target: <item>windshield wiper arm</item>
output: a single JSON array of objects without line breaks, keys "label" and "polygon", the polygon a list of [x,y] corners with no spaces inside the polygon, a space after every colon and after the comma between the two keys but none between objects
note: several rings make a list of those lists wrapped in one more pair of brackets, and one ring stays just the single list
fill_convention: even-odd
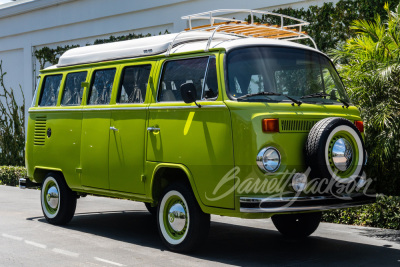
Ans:
[{"label": "windshield wiper arm", "polygon": [[341,102],[342,104],[343,102],[343,105],[347,108],[350,106],[349,103],[344,100],[337,98],[337,100]]},{"label": "windshield wiper arm", "polygon": [[292,105],[297,104],[299,107],[302,103],[302,101],[295,99],[286,95],[280,94],[282,93],[268,92],[258,92],[260,93],[247,94],[237,98],[235,99],[239,100],[244,99],[248,97],[263,95],[269,96],[267,95],[283,96],[287,98],[293,102]]},{"label": "windshield wiper arm", "polygon": [[295,103],[296,104],[299,106],[303,103],[301,100],[298,100],[293,98],[286,95],[281,95],[287,98],[293,102],[292,105],[293,107]]},{"label": "windshield wiper arm", "polygon": [[305,95],[307,96],[302,96],[301,99],[310,98],[318,98],[325,97],[329,96],[330,98],[330,95],[325,93],[312,93],[314,94]]},{"label": "windshield wiper arm", "polygon": [[280,93],[270,92],[261,92],[257,93],[247,94],[240,97],[236,98],[237,100],[242,99],[243,99],[250,97],[255,96],[266,95],[264,96],[273,95],[279,96],[281,95]]}]

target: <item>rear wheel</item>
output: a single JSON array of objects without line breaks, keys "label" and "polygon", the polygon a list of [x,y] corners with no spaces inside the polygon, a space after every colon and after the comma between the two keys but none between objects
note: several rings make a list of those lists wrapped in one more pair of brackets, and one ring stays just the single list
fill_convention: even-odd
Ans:
[{"label": "rear wheel", "polygon": [[287,214],[280,215],[276,215],[272,216],[272,220],[275,226],[280,233],[288,237],[295,238],[304,238],[312,234],[318,227],[320,223],[322,215],[322,212],[315,212],[311,213]]},{"label": "rear wheel", "polygon": [[71,190],[66,183],[63,177],[57,173],[49,173],[43,182],[41,192],[41,204],[43,213],[47,221],[52,224],[60,225],[68,223],[73,217],[75,212],[77,199],[76,193]]},{"label": "rear wheel", "polygon": [[203,212],[199,206],[192,192],[188,187],[179,183],[170,185],[166,188],[161,199],[158,209],[157,217],[158,227],[161,238],[164,243],[170,250],[178,252],[188,252],[194,250],[204,242],[208,234],[210,223],[210,215]]}]

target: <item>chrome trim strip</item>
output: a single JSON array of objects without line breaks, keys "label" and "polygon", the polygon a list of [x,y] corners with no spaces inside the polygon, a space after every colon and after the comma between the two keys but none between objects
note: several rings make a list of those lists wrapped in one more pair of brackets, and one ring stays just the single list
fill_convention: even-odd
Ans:
[{"label": "chrome trim strip", "polygon": [[[299,201],[305,201],[322,200],[326,200],[337,199],[336,197],[332,196],[309,196],[305,197],[291,197],[271,198],[251,197],[240,197],[240,203],[253,203],[272,202],[278,202]],[[356,194],[358,195],[344,196],[341,197],[347,197],[351,198],[352,197],[361,196],[361,194]]]},{"label": "chrome trim strip", "polygon": [[[148,108],[153,110],[156,109],[195,109],[212,108],[226,108],[226,106],[224,105],[202,105],[201,108],[200,108],[196,106],[151,106]],[[200,101],[199,103],[201,103]]]},{"label": "chrome trim strip", "polygon": [[[240,207],[240,212],[249,213],[285,213],[290,212],[313,211],[318,211],[334,209],[355,207],[371,203],[375,201],[374,197],[363,199],[355,200],[352,198],[363,196],[362,194],[351,194],[353,195],[340,196],[350,198],[346,201],[348,202],[330,204],[316,203],[315,205],[309,204],[302,206],[291,206],[275,207],[267,208],[255,207],[257,208],[249,207]],[[293,201],[297,203],[307,201],[318,201],[341,200],[334,196],[308,196],[306,197],[292,197],[272,198],[250,197],[240,197],[240,203],[247,203],[258,204],[260,205],[265,202],[274,203],[285,203]]]},{"label": "chrome trim strip", "polygon": [[324,205],[317,206],[297,207],[272,208],[240,208],[240,212],[247,213],[285,213],[292,212],[313,211],[319,211],[335,209],[356,207],[364,205],[373,202],[367,202],[363,201],[365,202],[354,202],[341,204],[324,206]]},{"label": "chrome trim strip", "polygon": [[119,108],[73,108],[70,109],[68,108],[46,109],[29,110],[28,113],[41,112],[51,112],[56,111],[54,112],[71,111],[115,111],[134,110],[144,110],[148,108],[149,107],[123,107]]}]

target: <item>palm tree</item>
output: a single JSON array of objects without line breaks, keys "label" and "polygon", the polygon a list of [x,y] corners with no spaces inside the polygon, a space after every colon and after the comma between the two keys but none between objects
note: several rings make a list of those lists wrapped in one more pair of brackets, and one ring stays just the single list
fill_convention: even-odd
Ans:
[{"label": "palm tree", "polygon": [[383,22],[378,14],[372,22],[361,20],[355,21],[351,29],[355,31],[356,36],[347,40],[339,49],[334,50],[330,53],[339,67],[339,71],[347,88],[352,101],[358,106],[364,119],[366,134],[366,144],[369,155],[369,174],[379,178],[378,187],[382,193],[400,194],[400,114],[400,4],[392,13],[387,2],[384,7],[388,14],[388,20]]}]

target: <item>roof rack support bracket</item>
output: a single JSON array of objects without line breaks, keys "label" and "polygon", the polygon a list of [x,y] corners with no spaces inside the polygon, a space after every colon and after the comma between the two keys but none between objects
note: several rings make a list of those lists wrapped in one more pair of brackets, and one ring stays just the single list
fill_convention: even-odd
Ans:
[{"label": "roof rack support bracket", "polygon": [[209,51],[209,48],[211,44],[213,38],[215,34],[222,25],[221,25],[217,27],[213,30],[213,31],[211,35],[208,40],[206,47],[204,51],[207,52]]}]

